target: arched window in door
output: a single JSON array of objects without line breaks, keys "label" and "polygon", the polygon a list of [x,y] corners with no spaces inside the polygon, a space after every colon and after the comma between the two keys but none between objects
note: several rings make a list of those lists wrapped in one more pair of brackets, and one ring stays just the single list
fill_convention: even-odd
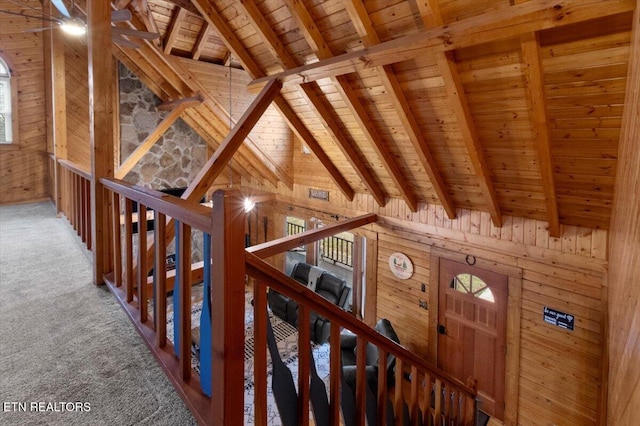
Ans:
[{"label": "arched window in door", "polygon": [[495,301],[494,295],[488,285],[480,278],[474,275],[466,273],[462,273],[454,277],[451,283],[451,288],[463,293],[469,294],[486,301],[494,303]]},{"label": "arched window in door", "polygon": [[13,141],[13,130],[12,111],[14,102],[13,95],[11,73],[9,66],[4,59],[0,56],[0,144],[11,144]]}]

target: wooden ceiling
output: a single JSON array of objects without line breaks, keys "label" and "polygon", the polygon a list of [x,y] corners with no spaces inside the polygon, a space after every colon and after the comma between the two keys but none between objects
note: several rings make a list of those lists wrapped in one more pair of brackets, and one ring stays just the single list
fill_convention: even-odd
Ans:
[{"label": "wooden ceiling", "polygon": [[[162,36],[153,49],[149,45],[135,51],[121,47],[117,56],[141,73],[150,74],[140,63],[152,63],[158,74],[148,78],[165,87],[168,74],[180,76],[181,71],[165,55],[244,68],[253,82],[250,86],[257,90],[264,81],[278,76],[284,85],[274,104],[295,135],[307,145],[332,176],[335,185],[350,199],[354,191],[368,193],[381,205],[390,197],[403,199],[412,211],[422,202],[442,204],[451,218],[458,207],[490,212],[494,224],[500,224],[504,214],[548,221],[552,234],[558,235],[560,223],[608,229],[614,187],[621,120],[626,90],[639,90],[640,76],[627,76],[634,0],[527,0],[327,0],[118,0],[113,6],[134,10],[136,27],[159,32]],[[236,157],[238,169],[261,176],[273,184],[292,185],[291,171],[282,167],[256,139]],[[224,115],[215,112],[215,95],[209,94],[200,108],[186,119],[195,127],[206,121],[225,135]],[[183,78],[166,91],[168,98],[187,97],[203,88],[197,77]]]}]

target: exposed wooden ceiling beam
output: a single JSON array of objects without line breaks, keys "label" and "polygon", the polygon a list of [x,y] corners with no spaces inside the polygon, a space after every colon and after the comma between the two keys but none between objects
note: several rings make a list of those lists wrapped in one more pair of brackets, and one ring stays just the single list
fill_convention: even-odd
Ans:
[{"label": "exposed wooden ceiling beam", "polygon": [[[160,80],[168,79],[174,87],[178,88],[178,94],[168,96],[169,98],[188,97],[198,93],[203,96],[204,102],[211,115],[202,113],[202,108],[190,109],[185,112],[185,118],[191,118],[190,123],[205,122],[196,127],[204,130],[209,129],[208,122],[220,128],[216,131],[225,135],[229,132],[229,114],[213,97],[209,96],[207,91],[178,60],[170,56],[164,55],[158,50],[151,48],[148,44],[141,49],[153,64],[153,71],[161,70]],[[258,144],[248,137],[246,140],[247,146],[243,148],[238,162],[244,169],[257,178],[268,180],[273,186],[277,186],[279,180],[292,188],[293,181],[267,154],[262,151]],[[216,144],[223,138],[214,139],[206,137],[209,133],[199,133],[204,139]],[[130,24],[135,27],[139,24],[135,16]]]},{"label": "exposed wooden ceiling beam", "polygon": [[[193,77],[186,67],[177,61],[173,61],[172,65],[177,73],[182,76],[190,87],[196,88],[198,92],[203,94],[205,103],[209,108],[228,129],[228,122],[235,126],[237,124],[227,109],[214,97],[209,95],[205,87],[201,84],[199,80]],[[290,188],[293,188],[293,179],[276,163],[269,157],[251,137],[247,136],[245,140],[246,145],[260,161],[258,162],[271,174]],[[273,186],[278,186],[276,182]]]},{"label": "exposed wooden ceiling beam", "polygon": [[325,168],[333,181],[349,201],[353,200],[355,195],[355,191],[329,158],[312,134],[304,125],[295,112],[282,96],[278,96],[274,101],[281,112],[284,119],[288,122],[289,126],[299,139],[306,144]]},{"label": "exposed wooden ceiling beam", "polygon": [[561,232],[555,187],[552,156],[551,151],[551,141],[547,119],[542,63],[540,55],[539,37],[533,33],[524,38],[521,44],[521,48],[525,67],[525,76],[529,95],[528,100],[533,116],[540,168],[545,199],[547,218],[549,225],[549,233],[551,237],[560,237]]},{"label": "exposed wooden ceiling beam", "polygon": [[331,107],[317,94],[312,86],[303,84],[302,88],[305,98],[314,111],[317,118],[321,122],[345,157],[350,163],[353,168],[376,201],[381,206],[386,205],[386,195],[369,170],[368,166],[362,159],[360,153],[357,152],[352,143],[342,130],[340,126],[334,117],[334,113]]},{"label": "exposed wooden ceiling beam", "polygon": [[[134,13],[143,24],[145,28],[148,32],[160,34],[160,32],[156,21],[149,7],[147,0],[136,0],[132,3],[133,7]],[[162,38],[158,38],[153,41],[153,43],[156,47],[161,48],[162,46]]]},{"label": "exposed wooden ceiling beam", "polygon": [[[377,71],[408,136],[429,179],[438,198],[450,219],[456,218],[455,206],[448,191],[426,140],[412,111],[396,76],[390,65],[377,67]],[[380,40],[374,28],[364,4],[361,0],[345,0],[344,3],[354,25],[365,47],[379,44]]]},{"label": "exposed wooden ceiling beam", "polygon": [[177,7],[172,16],[172,18],[167,31],[164,43],[164,48],[163,50],[165,54],[170,54],[174,44],[179,34],[180,28],[187,14],[186,10],[179,7]]},{"label": "exposed wooden ceiling beam", "polygon": [[[384,140],[380,135],[354,90],[345,75],[332,78],[333,83],[370,144],[374,149],[379,159],[401,196],[407,204],[412,212],[417,211],[418,201],[413,189],[395,160],[395,156],[391,154]],[[294,0],[284,0],[305,39],[319,59],[326,59],[334,56],[331,50],[307,9],[302,2]]]},{"label": "exposed wooden ceiling beam", "polygon": [[155,144],[160,138],[172,125],[180,116],[189,105],[184,103],[175,107],[167,117],[165,117],[147,137],[143,142],[139,144],[136,148],[122,164],[118,168],[115,172],[114,176],[118,179],[123,179],[133,168],[140,160]]},{"label": "exposed wooden ceiling beam", "polygon": [[[212,5],[203,0],[193,0],[194,4],[200,11],[205,20],[211,25],[220,33],[223,41],[228,48],[240,61],[245,69],[253,79],[264,74],[260,68],[248,53],[241,42],[220,16]],[[351,187],[333,164],[329,161],[327,156],[321,149],[319,144],[298,118],[290,114],[291,107],[287,108],[288,104],[284,98],[279,94],[275,100],[276,106],[292,129],[295,134],[300,135],[314,153],[327,168],[332,178],[347,198],[352,200],[354,195]]]},{"label": "exposed wooden ceiling beam", "polygon": [[190,97],[185,97],[178,99],[163,102],[156,107],[159,110],[164,111],[173,110],[179,106],[183,105],[186,107],[197,106],[203,103],[203,99],[201,94],[197,94],[196,96]]},{"label": "exposed wooden ceiling beam", "polygon": [[212,185],[217,177],[227,165],[247,136],[281,89],[282,85],[279,80],[275,80],[265,87],[261,93],[252,103],[225,139],[207,162],[203,169],[197,174],[194,180],[186,189],[181,198],[194,202],[200,199]]},{"label": "exposed wooden ceiling beam", "polygon": [[547,0],[531,0],[521,4],[490,9],[480,15],[388,41],[371,47],[347,53],[311,64],[297,67],[277,74],[257,79],[248,86],[258,88],[270,79],[277,78],[283,81],[284,86],[299,84],[333,76],[352,73],[362,68],[368,68],[406,61],[418,56],[431,55],[437,52],[449,51],[499,40],[512,39],[521,35],[545,29],[570,25],[575,23],[632,11],[635,6],[635,0],[612,0],[604,2],[600,0],[566,0],[551,2]]},{"label": "exposed wooden ceiling beam", "polygon": [[456,62],[452,52],[441,53],[437,61],[442,76],[448,93],[448,100],[452,104],[461,133],[477,178],[479,186],[494,226],[502,227],[502,216],[491,178],[491,174],[484,155],[480,141],[466,97],[463,85],[458,73]]},{"label": "exposed wooden ceiling beam", "polygon": [[[185,77],[175,77],[179,72],[170,67],[164,62],[168,57],[164,56],[155,49],[146,45],[137,50],[122,49],[115,44],[117,57],[139,76],[143,75],[147,76],[146,84],[162,99],[174,99],[192,95],[193,91],[180,79]],[[204,115],[198,107],[185,110],[184,119],[210,146],[217,147],[219,143],[229,132],[228,123],[217,116],[213,111]],[[244,150],[247,155],[243,155],[238,160],[236,165],[231,165],[237,174],[241,172],[237,165],[241,166],[250,174],[259,179],[265,178],[275,186],[277,185],[277,177],[264,165],[262,160],[248,150]],[[201,89],[200,93],[204,93]]]},{"label": "exposed wooden ceiling beam", "polygon": [[[301,88],[308,102],[315,111],[317,116],[337,144],[343,154],[348,160],[365,185],[380,205],[385,205],[385,195],[352,145],[316,91],[317,84],[313,83],[309,85],[302,85]],[[244,0],[241,4],[246,14],[267,46],[284,70],[296,66],[295,61],[287,51],[271,28],[266,22],[255,4],[252,0]],[[305,127],[301,134],[306,134],[307,138],[306,142],[308,147],[315,153],[314,149],[320,149],[317,155],[318,158],[331,174],[336,173],[337,169],[320,148],[319,144],[314,140],[310,143],[308,136],[312,136]],[[338,173],[337,178],[333,178],[334,182],[346,180]],[[349,196],[345,193],[348,199],[353,199],[353,195]],[[292,116],[286,119],[293,119]],[[342,182],[339,186],[345,185]],[[349,193],[353,192],[352,188]]]},{"label": "exposed wooden ceiling beam", "polygon": [[197,60],[199,59],[201,55],[212,29],[210,25],[206,21],[198,34],[198,37],[194,45],[194,48],[192,52],[192,59]]},{"label": "exposed wooden ceiling beam", "polygon": [[[440,73],[444,81],[444,85],[448,92],[448,99],[452,106],[455,113],[459,128],[466,146],[467,152],[470,158],[477,178],[479,186],[494,225],[498,227],[502,226],[502,215],[491,177],[491,173],[486,161],[477,130],[467,101],[462,82],[460,78],[453,52],[435,52],[436,59]],[[445,25],[439,10],[437,0],[424,0],[417,3],[425,27]]]},{"label": "exposed wooden ceiling beam", "polygon": [[165,0],[168,2],[174,4],[179,7],[186,10],[191,13],[197,16],[199,16],[199,12],[197,8],[194,6],[190,0]]},{"label": "exposed wooden ceiling beam", "polygon": [[132,0],[117,0],[115,3],[116,9],[122,9],[126,7]]},{"label": "exposed wooden ceiling beam", "polygon": [[214,5],[207,0],[192,0],[193,4],[205,20],[207,22],[217,30],[220,35],[222,40],[227,47],[241,62],[245,70],[249,73],[253,79],[264,74],[258,65],[253,59],[242,43],[220,15]]}]

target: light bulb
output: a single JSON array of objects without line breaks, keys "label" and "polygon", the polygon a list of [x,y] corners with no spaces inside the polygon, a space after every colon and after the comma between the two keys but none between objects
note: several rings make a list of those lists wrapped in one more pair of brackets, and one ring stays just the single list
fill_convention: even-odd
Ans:
[{"label": "light bulb", "polygon": [[250,211],[254,208],[255,204],[250,198],[245,198],[244,201],[244,208],[245,212],[249,212]]},{"label": "light bulb", "polygon": [[64,20],[61,24],[61,28],[65,33],[76,36],[84,35],[86,32],[86,28],[85,23],[77,19]]}]

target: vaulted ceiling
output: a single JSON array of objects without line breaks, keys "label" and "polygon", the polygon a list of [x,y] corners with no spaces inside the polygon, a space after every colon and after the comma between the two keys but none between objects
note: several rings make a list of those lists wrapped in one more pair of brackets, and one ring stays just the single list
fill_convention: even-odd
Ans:
[{"label": "vaulted ceiling", "polygon": [[[175,57],[243,68],[254,81],[248,86],[257,92],[268,79],[280,78],[284,86],[272,104],[293,132],[316,155],[343,194],[351,199],[354,192],[368,193],[382,206],[389,197],[401,198],[412,211],[422,202],[441,204],[451,218],[459,207],[490,212],[494,224],[500,225],[504,214],[548,221],[553,234],[558,234],[559,223],[608,229],[614,185],[622,113],[626,90],[638,90],[640,77],[627,75],[633,9],[639,4],[636,0],[369,0],[173,0],[117,0],[113,8],[131,8],[136,28],[160,33],[161,38],[138,49],[117,47],[116,56],[143,76],[167,99],[177,99],[203,92],[204,83],[192,63]],[[276,184],[292,185],[292,174],[255,138],[246,142],[235,158],[235,168]],[[203,105],[185,112],[187,122],[222,137],[229,131],[228,113],[214,93],[205,93]]]}]

